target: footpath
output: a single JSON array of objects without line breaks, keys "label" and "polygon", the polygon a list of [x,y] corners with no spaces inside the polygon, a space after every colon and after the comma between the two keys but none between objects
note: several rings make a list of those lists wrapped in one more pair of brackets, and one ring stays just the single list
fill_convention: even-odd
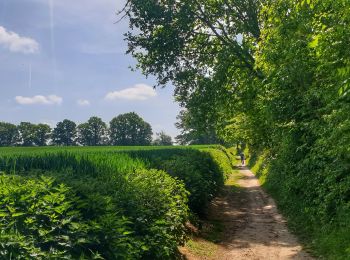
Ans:
[{"label": "footpath", "polygon": [[208,210],[208,215],[204,223],[202,230],[197,232],[185,247],[180,249],[185,259],[192,260],[238,260],[243,259],[248,260],[252,259],[257,260],[264,259],[268,260],[279,259],[314,259],[304,251],[294,235],[288,231],[284,218],[278,213],[275,202],[263,191],[258,180],[250,170],[244,167],[238,167],[238,171],[232,174],[227,182],[223,191],[218,197],[213,200]]}]

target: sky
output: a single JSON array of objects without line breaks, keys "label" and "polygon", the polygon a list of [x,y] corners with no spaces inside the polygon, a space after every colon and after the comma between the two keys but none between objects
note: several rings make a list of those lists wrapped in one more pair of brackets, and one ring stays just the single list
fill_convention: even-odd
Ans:
[{"label": "sky", "polygon": [[17,124],[23,121],[35,123],[46,123],[54,127],[57,122],[67,118],[78,123],[86,122],[90,116],[99,116],[107,123],[114,117],[120,114],[133,111],[139,114],[143,119],[151,124],[154,132],[164,131],[173,137],[180,133],[175,127],[176,117],[180,110],[178,105],[174,102],[172,86],[155,90],[151,87],[156,83],[154,77],[147,78],[138,71],[131,71],[130,67],[135,66],[136,62],[130,55],[126,55],[127,44],[123,39],[123,35],[128,29],[128,21],[124,20],[119,23],[115,23],[118,19],[116,12],[122,8],[125,0],[0,0],[0,120]]}]

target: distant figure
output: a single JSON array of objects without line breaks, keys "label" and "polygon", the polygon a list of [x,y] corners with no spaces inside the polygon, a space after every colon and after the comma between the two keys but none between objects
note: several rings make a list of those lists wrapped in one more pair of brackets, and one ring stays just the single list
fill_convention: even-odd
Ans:
[{"label": "distant figure", "polygon": [[241,152],[240,155],[241,161],[241,165],[244,166],[245,166],[245,156],[243,152]]}]

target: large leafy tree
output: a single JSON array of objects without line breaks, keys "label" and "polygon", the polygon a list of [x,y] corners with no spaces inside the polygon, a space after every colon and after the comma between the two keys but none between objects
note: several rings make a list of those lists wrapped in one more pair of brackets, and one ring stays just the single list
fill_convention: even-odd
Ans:
[{"label": "large leafy tree", "polygon": [[39,124],[35,126],[34,139],[34,144],[38,146],[46,146],[48,143],[51,136],[51,132],[52,130],[50,126],[46,124]]},{"label": "large leafy tree", "polygon": [[[192,125],[202,129],[194,129],[200,133],[209,120],[215,134],[221,134],[232,122],[232,118],[236,112],[246,113],[245,120],[256,121],[255,115],[260,112],[260,104],[250,102],[257,94],[257,87],[264,77],[260,70],[256,66],[254,54],[260,38],[260,26],[258,17],[260,10],[260,0],[218,0],[214,1],[200,0],[183,0],[179,1],[171,0],[151,1],[129,0],[124,9],[124,14],[130,17],[130,28],[138,30],[132,30],[126,34],[129,45],[129,51],[138,61],[138,67],[147,75],[155,75],[158,80],[158,84],[163,86],[170,82],[175,86],[175,97],[185,109],[191,112]],[[266,120],[260,120],[259,124],[263,124]],[[202,122],[200,126],[197,122]]]},{"label": "large leafy tree", "polygon": [[[133,54],[139,62],[139,67],[147,74],[157,74],[159,84],[164,84],[170,81],[177,81],[179,88],[182,80],[190,79],[199,75],[203,76],[211,72],[212,67],[228,66],[230,62],[220,63],[219,59],[224,57],[226,61],[233,61],[238,65],[254,72],[254,59],[251,52],[251,40],[256,42],[260,36],[260,30],[258,21],[259,1],[255,0],[219,0],[215,1],[199,0],[183,0],[179,1],[171,0],[151,1],[129,0],[124,10],[130,19],[130,27],[140,29],[128,32],[126,36],[129,43],[129,52]],[[183,85],[182,88],[189,88],[191,85]]]},{"label": "large leafy tree", "polygon": [[18,130],[16,126],[16,125],[9,123],[4,122],[0,122],[0,146],[13,146],[17,144],[19,135],[18,134]]},{"label": "large leafy tree", "polygon": [[149,123],[146,122],[139,116],[134,112],[122,114],[112,119],[110,123],[110,140],[112,145],[150,145],[152,141],[152,129]]},{"label": "large leafy tree", "polygon": [[75,145],[76,143],[77,136],[76,123],[67,119],[66,119],[61,122],[57,123],[56,127],[53,129],[52,136],[52,140],[53,144],[59,145],[70,146]]},{"label": "large leafy tree", "polygon": [[36,138],[35,134],[36,130],[36,125],[29,122],[21,122],[18,127],[18,129],[20,137],[20,142],[22,146],[33,146],[35,142]]},{"label": "large leafy tree", "polygon": [[83,145],[96,146],[105,144],[107,141],[107,126],[105,122],[103,122],[101,118],[97,117],[91,117],[87,122],[79,125],[78,128],[78,136],[79,142]]}]

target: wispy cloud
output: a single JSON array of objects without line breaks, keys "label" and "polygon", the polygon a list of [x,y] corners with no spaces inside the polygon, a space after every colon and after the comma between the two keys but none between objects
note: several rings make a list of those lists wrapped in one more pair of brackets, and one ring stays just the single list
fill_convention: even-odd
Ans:
[{"label": "wispy cloud", "polygon": [[89,106],[90,105],[90,101],[88,100],[83,99],[79,99],[78,101],[77,99],[77,105],[82,106]]},{"label": "wispy cloud", "polygon": [[8,49],[12,52],[30,53],[34,53],[38,52],[39,48],[39,46],[38,42],[31,38],[21,36],[14,32],[6,30],[7,29],[1,26],[0,27],[0,43],[3,47]]},{"label": "wispy cloud", "polygon": [[36,105],[34,104],[43,105],[60,105],[63,101],[62,97],[60,97],[56,95],[43,96],[41,95],[35,95],[37,96],[29,97],[17,96],[16,95],[15,100],[18,104],[25,105]]},{"label": "wispy cloud", "polygon": [[157,96],[157,94],[154,88],[145,84],[136,84],[135,86],[118,91],[110,92],[105,96],[106,101],[107,100],[116,100],[120,99],[129,100],[146,100],[153,97]]}]

